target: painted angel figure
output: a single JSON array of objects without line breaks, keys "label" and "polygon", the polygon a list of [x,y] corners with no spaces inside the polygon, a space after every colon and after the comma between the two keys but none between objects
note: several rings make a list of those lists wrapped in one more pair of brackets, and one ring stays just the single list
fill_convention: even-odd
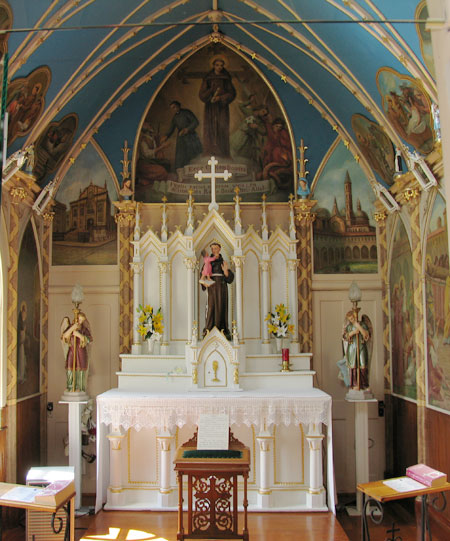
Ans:
[{"label": "painted angel figure", "polygon": [[350,388],[360,390],[369,389],[369,367],[372,348],[372,325],[368,316],[364,314],[358,322],[358,310],[351,310],[347,312],[343,330],[343,341],[344,357],[348,373],[348,383]]},{"label": "painted angel figure", "polygon": [[68,316],[64,317],[61,324],[61,340],[65,358],[66,380],[66,391],[71,392],[86,392],[87,382],[87,376],[89,367],[88,348],[93,339],[91,334],[89,322],[83,312],[77,311],[72,324]]}]

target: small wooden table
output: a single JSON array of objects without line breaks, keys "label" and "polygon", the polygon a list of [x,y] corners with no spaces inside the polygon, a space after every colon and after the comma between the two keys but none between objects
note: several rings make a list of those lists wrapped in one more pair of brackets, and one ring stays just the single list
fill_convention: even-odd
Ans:
[{"label": "small wooden table", "polygon": [[[0,499],[0,541],[2,538],[2,521],[1,519],[2,507],[10,507],[43,512],[51,513],[51,524],[53,532],[56,534],[60,533],[63,526],[63,519],[56,516],[57,511],[62,508],[66,514],[67,519],[66,524],[66,528],[64,538],[65,541],[74,541],[75,519],[75,491],[58,505],[47,505],[24,501],[14,500]],[[0,483],[0,498],[7,492],[16,487],[30,489],[31,487],[23,485],[4,483]]]},{"label": "small wooden table", "polygon": [[[408,498],[414,498],[420,496],[422,499],[421,522],[421,540],[425,541],[426,530],[428,532],[431,540],[431,532],[429,522],[427,507],[427,497],[432,494],[437,495],[431,501],[432,506],[439,511],[445,510],[446,504],[445,492],[450,490],[450,483],[445,483],[445,485],[438,487],[429,487],[422,489],[405,492],[399,492],[385,485],[382,480],[378,481],[356,485],[358,490],[362,492],[362,506],[361,537],[362,541],[370,541],[367,518],[367,509],[369,505],[375,505],[376,509],[380,512],[380,516],[376,516],[374,508],[370,512],[370,516],[373,522],[377,524],[381,523],[383,519],[383,503]],[[443,503],[440,506],[436,505],[440,495]]]},{"label": "small wooden table", "polygon": [[[236,458],[206,458],[186,457],[186,451],[197,451],[197,434],[177,450],[174,462],[177,474],[179,495],[177,540],[192,539],[240,539],[248,541],[247,510],[248,505],[247,494],[247,483],[250,466],[250,450],[230,434],[230,451],[237,451],[240,456]],[[242,534],[238,533],[238,475],[244,476],[243,498],[244,522]],[[184,533],[183,520],[183,474],[188,477],[188,532]]]}]

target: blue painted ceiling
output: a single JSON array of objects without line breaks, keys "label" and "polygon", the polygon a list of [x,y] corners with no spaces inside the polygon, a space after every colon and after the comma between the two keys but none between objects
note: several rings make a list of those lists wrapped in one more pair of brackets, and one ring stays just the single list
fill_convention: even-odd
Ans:
[{"label": "blue painted ceiling", "polygon": [[77,113],[79,123],[69,156],[60,167],[59,174],[64,174],[91,138],[97,141],[119,175],[121,154],[124,138],[132,146],[150,98],[168,75],[196,50],[216,39],[240,54],[263,73],[283,103],[297,144],[302,137],[309,148],[309,168],[313,174],[336,137],[340,137],[372,177],[376,176],[359,151],[351,125],[352,114],[361,114],[381,125],[396,147],[401,141],[385,115],[376,82],[377,71],[383,67],[389,67],[404,75],[420,80],[431,100],[436,101],[436,85],[423,60],[416,25],[412,22],[402,24],[393,20],[413,20],[419,2],[407,0],[256,0],[72,0],[68,1],[10,0],[13,16],[13,30],[8,41],[10,80],[26,76],[40,66],[48,65],[52,74],[43,113],[29,134],[13,141],[9,153],[35,141],[51,121],[58,120],[70,113]]}]

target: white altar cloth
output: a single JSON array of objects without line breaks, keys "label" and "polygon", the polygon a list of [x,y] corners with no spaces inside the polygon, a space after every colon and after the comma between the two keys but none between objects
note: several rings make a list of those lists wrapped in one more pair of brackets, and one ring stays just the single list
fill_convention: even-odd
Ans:
[{"label": "white altar cloth", "polygon": [[160,430],[168,430],[188,424],[197,424],[200,413],[227,413],[231,424],[260,427],[274,425],[305,425],[322,423],[327,426],[327,500],[329,509],[335,513],[335,493],[333,463],[331,396],[318,389],[312,388],[296,392],[279,390],[268,391],[262,390],[217,393],[209,392],[166,393],[130,391],[111,389],[97,397],[97,490],[96,513],[106,501],[107,490],[109,482],[109,446],[107,438],[107,425],[113,430],[133,428],[138,431],[143,428],[156,428]]}]

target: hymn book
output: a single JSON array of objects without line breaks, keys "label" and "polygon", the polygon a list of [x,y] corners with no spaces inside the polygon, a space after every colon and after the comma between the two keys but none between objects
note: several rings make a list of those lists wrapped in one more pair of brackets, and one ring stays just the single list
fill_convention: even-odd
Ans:
[{"label": "hymn book", "polygon": [[439,487],[444,485],[447,481],[447,475],[424,464],[417,464],[406,469],[406,476],[419,482],[429,487]]},{"label": "hymn book", "polygon": [[58,506],[72,495],[75,495],[75,485],[74,481],[62,480],[60,481],[55,481],[51,483],[45,488],[41,489],[35,494],[34,503],[44,505]]}]

